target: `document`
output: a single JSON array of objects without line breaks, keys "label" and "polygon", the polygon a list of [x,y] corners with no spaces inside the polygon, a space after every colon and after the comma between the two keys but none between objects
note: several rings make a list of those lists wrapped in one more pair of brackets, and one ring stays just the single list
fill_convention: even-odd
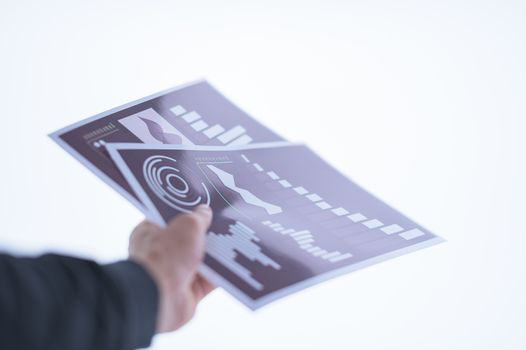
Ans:
[{"label": "document", "polygon": [[118,144],[107,144],[107,150],[140,200],[147,208],[150,220],[163,225],[179,213],[192,211],[199,204],[207,204],[213,209],[214,218],[207,237],[206,259],[201,269],[203,275],[228,291],[251,309],[256,309],[272,301],[327,279],[418,249],[440,242],[440,238],[392,208],[357,185],[328,164],[304,145],[283,142],[232,147]]},{"label": "document", "polygon": [[161,92],[124,105],[94,116],[59,130],[51,134],[51,138],[104,181],[115,189],[146,215],[144,207],[109,157],[105,148],[106,143],[119,142],[158,144],[208,145],[234,146],[260,142],[280,141],[284,139],[245,113],[222,95],[206,81],[197,81]]},{"label": "document", "polygon": [[110,110],[59,130],[50,135],[58,144],[144,213],[149,220],[164,225],[177,214],[191,211],[201,203],[213,208],[214,218],[208,233],[206,256],[199,273],[226,290],[251,309],[256,309],[285,296],[326,280],[443,241],[437,236],[372,195],[328,164],[305,145],[288,142],[241,110],[205,81],[198,81],[161,92]]}]

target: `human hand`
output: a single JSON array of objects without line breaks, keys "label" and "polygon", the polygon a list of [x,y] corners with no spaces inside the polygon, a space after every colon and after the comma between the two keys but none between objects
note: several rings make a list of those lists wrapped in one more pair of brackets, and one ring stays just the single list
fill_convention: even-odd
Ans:
[{"label": "human hand", "polygon": [[204,256],[207,230],[212,220],[212,211],[208,206],[199,205],[194,212],[186,214],[180,214],[170,222],[166,228],[162,228],[148,221],[144,221],[135,228],[130,238],[129,254],[131,259],[141,264],[153,277],[157,284],[160,296],[157,323],[157,333],[173,331],[179,328],[189,321],[193,316],[198,303],[215,287],[198,274],[197,270]]}]

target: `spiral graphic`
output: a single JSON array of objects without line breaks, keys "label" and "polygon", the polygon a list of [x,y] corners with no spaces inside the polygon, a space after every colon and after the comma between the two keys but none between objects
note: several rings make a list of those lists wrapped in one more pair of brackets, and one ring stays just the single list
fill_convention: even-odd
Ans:
[{"label": "spiral graphic", "polygon": [[210,204],[210,197],[208,189],[203,182],[199,183],[203,187],[204,193],[202,194],[195,190],[193,182],[184,178],[193,172],[186,169],[183,174],[182,167],[175,159],[166,156],[154,155],[146,159],[143,165],[143,173],[145,180],[153,192],[166,204],[175,209],[185,212],[191,212],[193,208],[200,204]]}]

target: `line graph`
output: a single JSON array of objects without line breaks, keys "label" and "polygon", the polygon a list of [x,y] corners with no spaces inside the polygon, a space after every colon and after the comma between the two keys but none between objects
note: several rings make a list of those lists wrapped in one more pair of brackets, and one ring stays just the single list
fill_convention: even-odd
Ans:
[{"label": "line graph", "polygon": [[283,211],[281,207],[264,201],[251,192],[236,185],[235,179],[233,175],[213,165],[206,165],[214,174],[216,174],[224,186],[238,193],[245,202],[252,205],[262,208],[270,215],[281,213]]}]

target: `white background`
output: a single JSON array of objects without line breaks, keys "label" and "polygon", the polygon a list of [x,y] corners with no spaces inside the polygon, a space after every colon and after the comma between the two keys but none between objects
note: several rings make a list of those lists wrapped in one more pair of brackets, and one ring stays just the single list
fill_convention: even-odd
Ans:
[{"label": "white background", "polygon": [[290,140],[304,141],[354,180],[445,239],[449,242],[392,260],[309,289],[253,313],[219,289],[203,302],[194,320],[179,332],[154,338],[153,349],[373,349],[526,349],[526,251],[525,182],[526,4],[522,1],[266,1],[255,3],[247,1],[0,1],[0,98],[1,104],[0,249],[31,254],[50,250],[91,257],[103,263],[126,257],[128,233],[141,218],[140,213],[47,138],[46,134],[62,126],[151,93],[204,76],[249,113]]}]

